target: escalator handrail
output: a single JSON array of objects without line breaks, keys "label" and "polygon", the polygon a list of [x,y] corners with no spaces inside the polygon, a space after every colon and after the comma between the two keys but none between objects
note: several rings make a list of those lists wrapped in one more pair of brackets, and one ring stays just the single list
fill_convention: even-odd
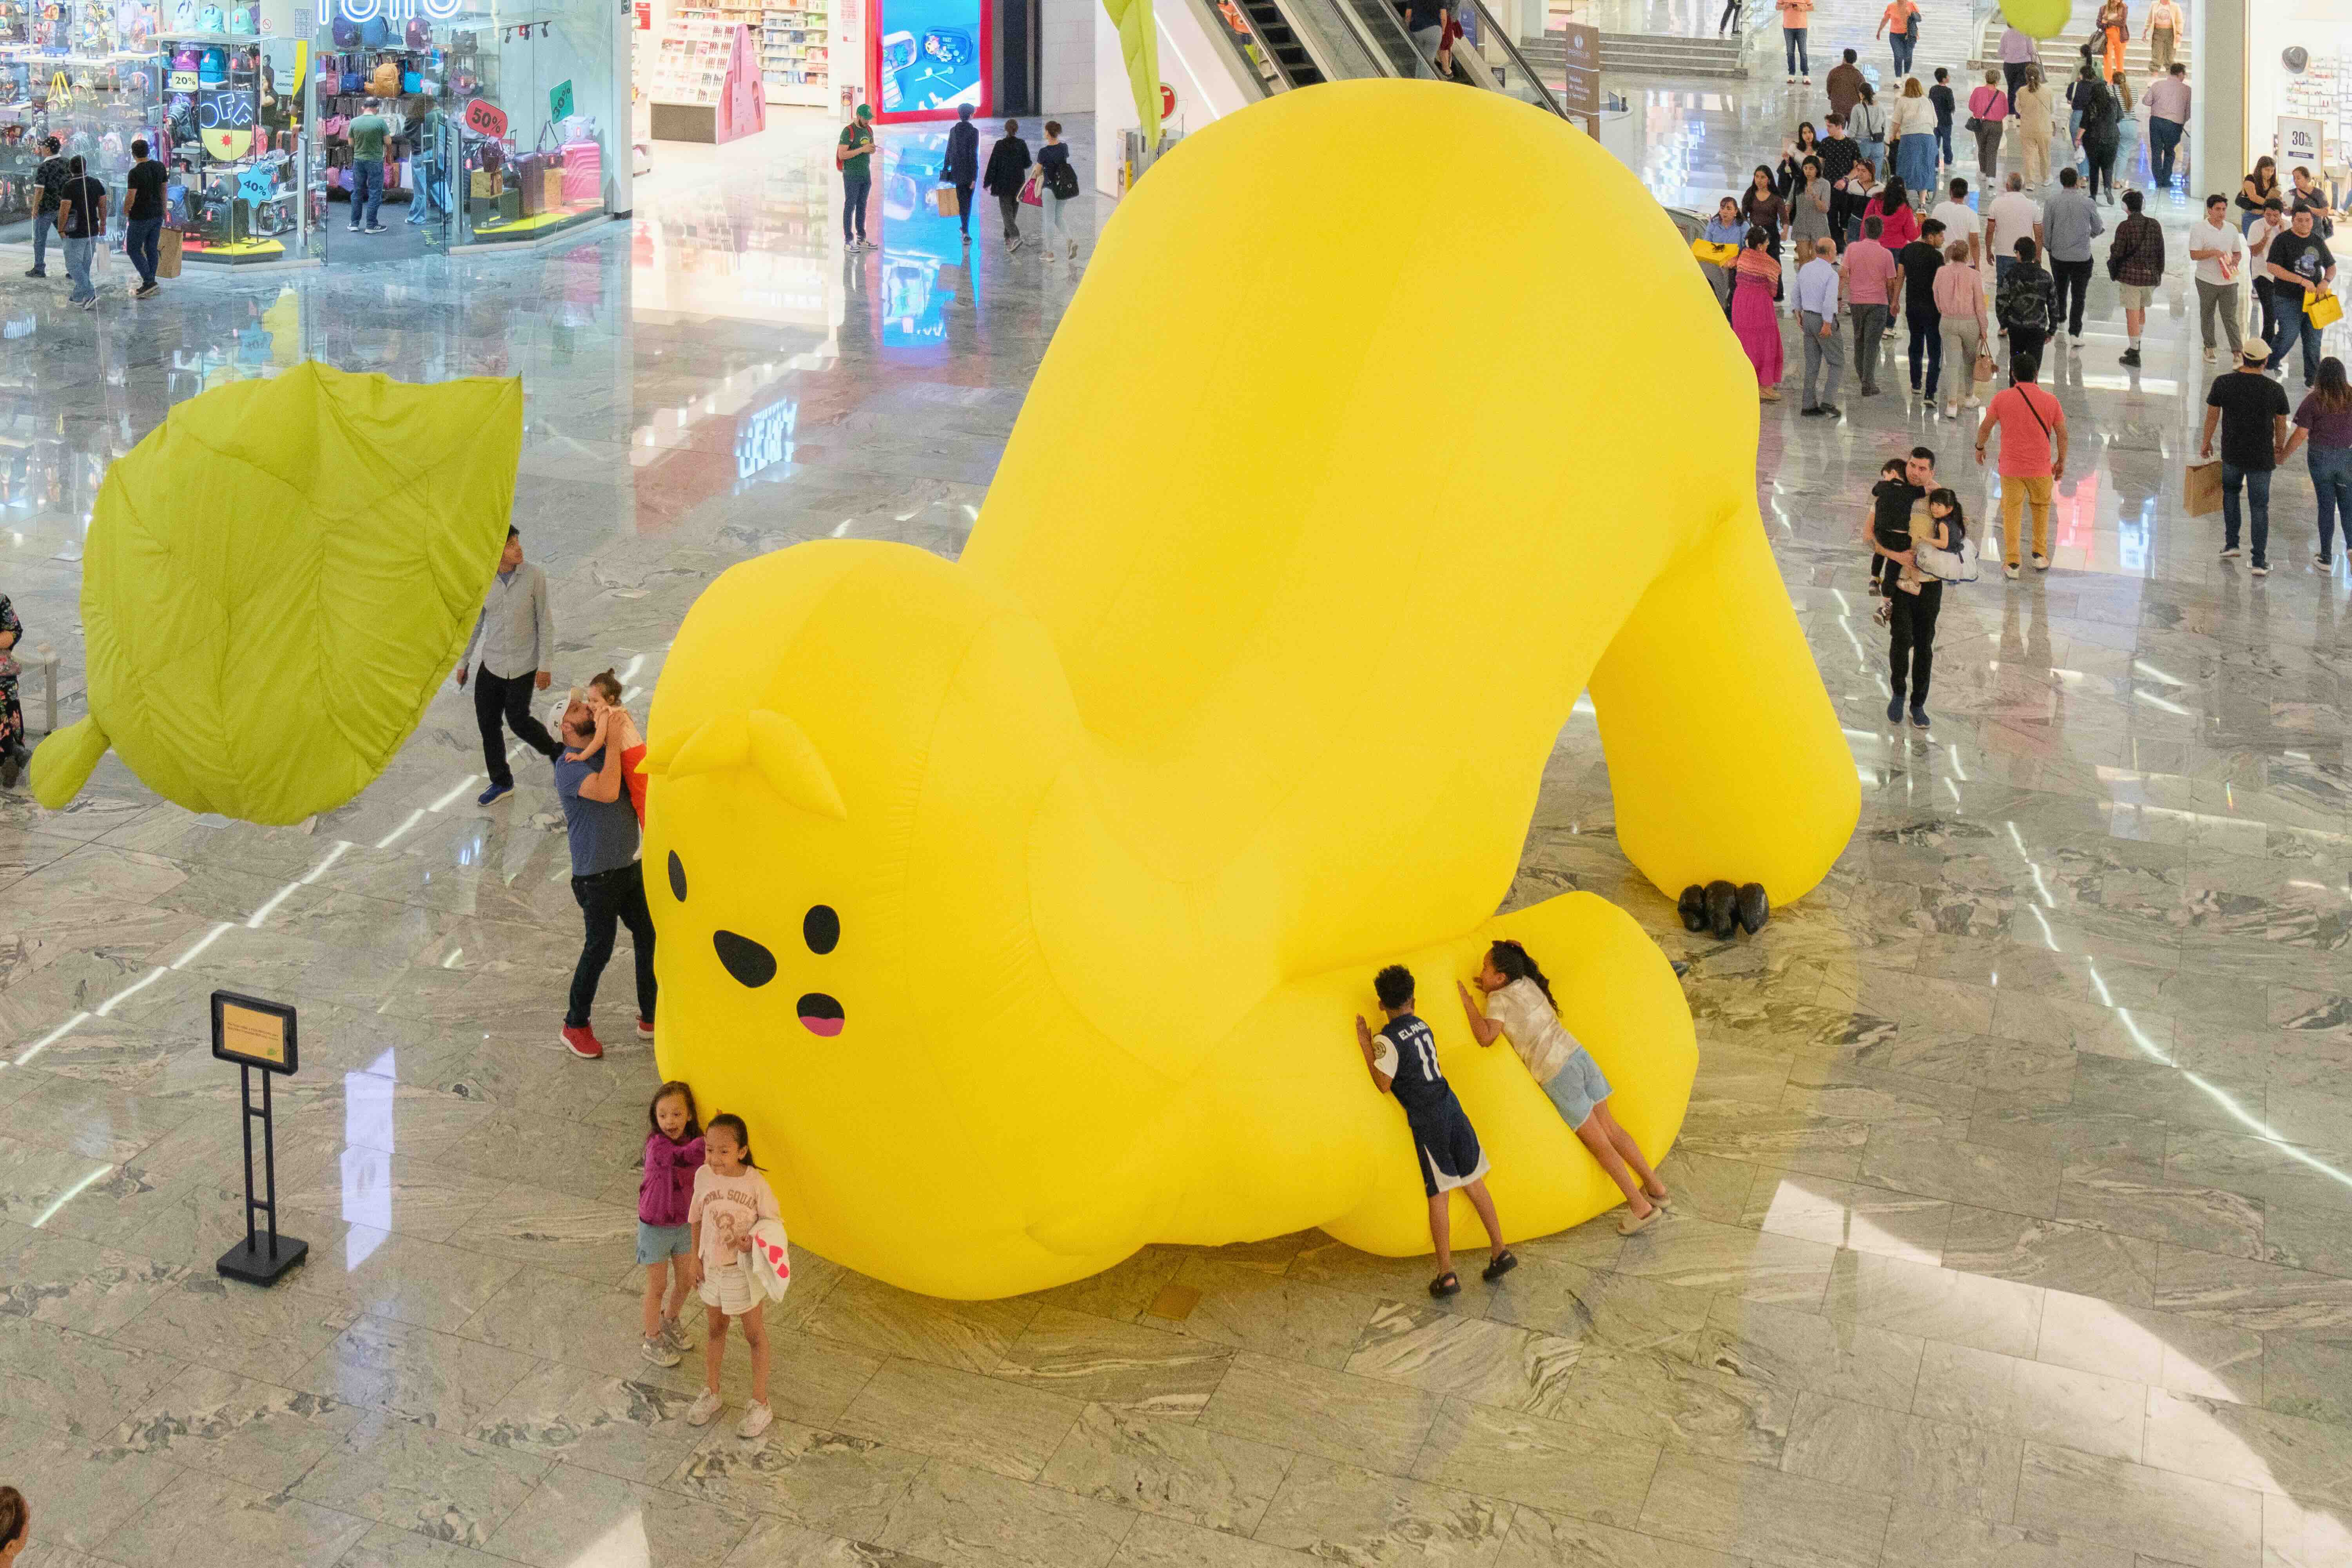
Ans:
[{"label": "escalator handrail", "polygon": [[[1276,90],[1290,90],[1296,87],[1276,53],[1257,25],[1256,20],[1244,6],[1234,5],[1253,45],[1259,52],[1264,67],[1251,60],[1221,16],[1213,15],[1203,19],[1205,26],[1226,39],[1247,75],[1270,95]],[[1217,0],[1195,0],[1201,9],[1214,13]]]},{"label": "escalator handrail", "polygon": [[1401,43],[1404,59],[1411,60],[1418,55],[1389,0],[1370,0],[1374,10],[1387,19],[1393,36],[1385,39],[1378,39],[1353,0],[1333,0],[1333,5],[1374,63],[1386,75],[1393,77],[1412,75],[1410,69],[1399,69],[1396,48]]},{"label": "escalator handrail", "polygon": [[1560,118],[1566,119],[1565,110],[1517,47],[1508,31],[1499,24],[1482,0],[1466,0],[1467,5],[1477,13],[1480,28],[1478,48],[1482,53],[1489,37],[1500,45],[1511,63],[1538,92],[1540,106]]}]

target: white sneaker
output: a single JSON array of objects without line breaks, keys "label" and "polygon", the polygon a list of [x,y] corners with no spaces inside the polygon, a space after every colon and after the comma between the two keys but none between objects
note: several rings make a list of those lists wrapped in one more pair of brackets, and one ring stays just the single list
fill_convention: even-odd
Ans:
[{"label": "white sneaker", "polygon": [[717,1394],[706,1389],[688,1408],[688,1425],[698,1427],[709,1425],[721,1407],[721,1402]]},{"label": "white sneaker", "polygon": [[2220,553],[2220,559],[2226,560],[2236,559],[2242,554],[2239,547],[2230,546],[2223,549]]},{"label": "white sneaker", "polygon": [[1966,399],[1964,406],[1969,409],[1975,409],[1981,406],[1981,399],[1972,395]]},{"label": "white sneaker", "polygon": [[2080,333],[2069,333],[2071,343],[2078,346],[2084,342],[2084,336]]},{"label": "white sneaker", "polygon": [[664,1333],[658,1332],[641,1341],[641,1353],[646,1361],[657,1367],[674,1367],[679,1363],[680,1358],[677,1349],[672,1348]]},{"label": "white sneaker", "polygon": [[772,1418],[772,1411],[766,1403],[752,1403],[736,1429],[739,1437],[745,1439],[756,1438],[769,1427]]},{"label": "white sneaker", "polygon": [[2035,552],[2031,555],[2032,563],[2037,572],[2048,571],[2050,563],[2044,553]]},{"label": "white sneaker", "polygon": [[2021,572],[2019,565],[2013,563],[2006,563],[2003,567],[2006,577],[2014,581],[2020,577]]},{"label": "white sneaker", "polygon": [[2259,577],[2269,575],[2269,568],[2265,565],[2254,565],[2250,570],[2252,575]]},{"label": "white sneaker", "polygon": [[1957,405],[1949,403],[1943,405],[1943,416],[1948,419],[1957,418],[1958,410]]},{"label": "white sneaker", "polygon": [[2216,363],[2216,353],[2214,349],[2208,347],[2203,352],[2203,360],[2205,363],[2211,364]]},{"label": "white sneaker", "polygon": [[665,1321],[661,1336],[670,1348],[680,1352],[688,1352],[696,1347],[688,1335],[682,1319],[673,1318]]}]

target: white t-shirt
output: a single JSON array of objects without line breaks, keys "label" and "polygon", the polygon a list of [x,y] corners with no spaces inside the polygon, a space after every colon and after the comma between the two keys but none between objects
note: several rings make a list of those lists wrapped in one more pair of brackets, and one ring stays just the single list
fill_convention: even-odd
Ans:
[{"label": "white t-shirt", "polygon": [[2237,281],[2244,276],[2245,267],[2241,259],[2239,231],[2228,220],[2226,213],[2222,224],[2213,225],[2200,221],[2190,227],[2188,245],[2190,249],[2219,250],[2224,253],[2221,257],[2202,258],[2194,262],[2197,280],[2214,286],[2221,286]]},{"label": "white t-shirt", "polygon": [[2035,226],[2042,221],[2042,210],[2039,205],[2022,192],[2005,192],[1994,199],[1985,216],[1993,231],[1991,241],[1996,257],[2014,257],[2014,242],[2020,238],[2032,238]]},{"label": "white t-shirt", "polygon": [[1929,216],[1944,224],[1946,231],[1946,244],[1967,241],[1979,233],[1979,224],[1976,212],[1964,202],[1947,199],[1935,205]]},{"label": "white t-shirt", "polygon": [[1538,1084],[1547,1083],[1558,1074],[1579,1044],[1563,1027],[1550,1002],[1532,979],[1515,980],[1486,996],[1485,1008],[1489,1020],[1497,1023]]}]

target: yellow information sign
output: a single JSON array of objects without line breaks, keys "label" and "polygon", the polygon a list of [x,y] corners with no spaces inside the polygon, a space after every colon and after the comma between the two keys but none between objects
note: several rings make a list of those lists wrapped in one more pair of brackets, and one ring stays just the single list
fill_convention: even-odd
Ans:
[{"label": "yellow information sign", "polygon": [[217,1058],[279,1073],[293,1073],[297,1068],[296,1013],[294,1007],[218,990],[212,995],[213,1054]]}]

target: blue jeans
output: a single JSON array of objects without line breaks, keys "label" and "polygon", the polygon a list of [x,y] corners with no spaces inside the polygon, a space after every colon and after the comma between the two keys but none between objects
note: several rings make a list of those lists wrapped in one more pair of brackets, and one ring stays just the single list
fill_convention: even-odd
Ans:
[{"label": "blue jeans", "polygon": [[66,268],[72,284],[68,301],[77,304],[94,298],[97,292],[90,278],[90,268],[96,243],[94,239],[66,237],[63,241]]},{"label": "blue jeans", "polygon": [[1941,163],[1948,169],[1956,163],[1953,148],[1953,123],[1949,121],[1938,121],[1935,134]]},{"label": "blue jeans", "polygon": [[125,250],[126,258],[138,272],[142,287],[155,283],[163,218],[126,219]]},{"label": "blue jeans", "polygon": [[[1932,401],[1938,388],[1942,354],[1942,340],[1939,312],[1932,310],[1925,311],[1912,310],[1906,313],[1910,331],[1908,359],[1911,387]],[[1923,355],[1925,381],[1922,386]]]},{"label": "blue jeans", "polygon": [[2340,519],[2348,541],[2352,541],[2352,447],[2325,447],[2313,443],[2306,447],[2309,471],[2317,500],[2319,554],[2332,559],[2334,530]]},{"label": "blue jeans", "polygon": [[1809,75],[1808,28],[1782,28],[1788,75]]},{"label": "blue jeans", "polygon": [[1893,55],[1895,74],[1899,77],[1909,74],[1916,40],[1915,34],[1895,33],[1888,36]]},{"label": "blue jeans", "polygon": [[871,186],[871,174],[853,174],[845,172],[843,177],[844,198],[843,216],[843,231],[845,241],[866,239],[866,211]]},{"label": "blue jeans", "polygon": [[2309,322],[2304,309],[2307,295],[2300,289],[2273,279],[2271,293],[2273,310],[2273,332],[2269,341],[2271,364],[2278,368],[2283,379],[2287,370],[2285,353],[2299,338],[2302,348],[2302,377],[2307,386],[2316,379],[2321,353],[2322,331]]},{"label": "blue jeans", "polygon": [[413,163],[414,181],[411,196],[409,223],[420,226],[431,221],[435,216],[435,205],[432,196],[436,166],[427,159],[417,159]]},{"label": "blue jeans", "polygon": [[36,214],[33,222],[34,271],[40,272],[46,270],[46,250],[47,239],[57,227],[57,211],[52,209]]},{"label": "blue jeans", "polygon": [[356,159],[350,167],[351,185],[351,224],[355,227],[377,226],[383,188],[383,167],[382,159]]},{"label": "blue jeans", "polygon": [[2168,188],[2172,182],[2176,154],[2185,126],[2180,122],[2151,115],[2147,122],[2151,155],[2151,174],[2154,184],[2159,188]]},{"label": "blue jeans", "polygon": [[2225,548],[2238,549],[2241,539],[2241,486],[2252,506],[2251,557],[2252,565],[2267,566],[2268,507],[2273,468],[2242,468],[2225,459],[2222,464],[2223,506]]},{"label": "blue jeans", "polygon": [[1886,142],[1882,139],[1859,140],[1859,155],[1862,160],[1868,162],[1883,184],[1891,172],[1885,161]]}]

